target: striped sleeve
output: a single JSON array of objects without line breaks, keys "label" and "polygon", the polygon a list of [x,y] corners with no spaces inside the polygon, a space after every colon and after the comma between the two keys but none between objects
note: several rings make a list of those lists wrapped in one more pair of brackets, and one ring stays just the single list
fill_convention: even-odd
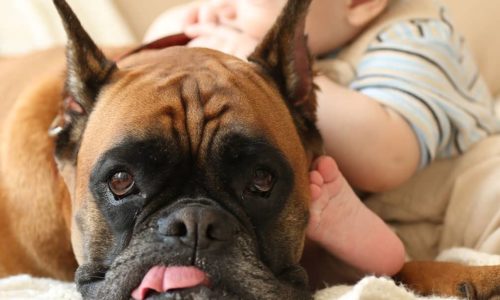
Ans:
[{"label": "striped sleeve", "polygon": [[454,30],[443,11],[441,20],[416,20],[398,23],[380,33],[375,41],[371,43],[356,69],[356,79],[350,84],[351,88],[369,96],[384,105],[398,112],[409,122],[419,141],[421,157],[421,168],[437,157],[448,157],[461,153],[478,141],[489,135],[500,131],[500,122],[494,114],[492,97],[478,71],[477,67],[465,46],[463,40]]}]

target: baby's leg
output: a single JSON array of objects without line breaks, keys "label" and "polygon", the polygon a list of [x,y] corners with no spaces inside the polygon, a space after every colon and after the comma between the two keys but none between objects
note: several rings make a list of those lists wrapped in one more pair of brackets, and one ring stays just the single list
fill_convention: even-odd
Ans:
[{"label": "baby's leg", "polygon": [[418,168],[420,161],[420,146],[416,135],[411,126],[404,117],[394,110],[384,106],[377,101],[359,92],[340,85],[323,76],[318,76],[313,80],[318,87],[317,96],[317,120],[316,124],[323,138],[326,153],[335,158],[343,173],[351,185],[364,191],[376,193],[387,191],[396,188],[413,176]]},{"label": "baby's leg", "polygon": [[332,158],[324,156],[316,159],[314,170],[310,172],[312,200],[310,208],[310,218],[307,230],[308,238],[318,243],[331,254],[368,273],[374,273],[378,275],[393,275],[399,271],[403,264],[405,255],[403,244],[388,226],[376,215],[364,205],[354,192],[340,172],[335,162]]}]

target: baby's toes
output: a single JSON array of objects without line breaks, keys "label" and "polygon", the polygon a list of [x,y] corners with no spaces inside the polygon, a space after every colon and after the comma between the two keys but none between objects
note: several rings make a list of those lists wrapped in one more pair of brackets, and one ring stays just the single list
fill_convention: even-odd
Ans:
[{"label": "baby's toes", "polygon": [[335,180],[340,176],[340,172],[336,163],[333,158],[332,158],[328,156],[325,156],[318,158],[317,165],[317,170],[321,175],[326,183],[331,182]]},{"label": "baby's toes", "polygon": [[322,186],[324,184],[324,180],[322,176],[318,171],[314,170],[309,172],[309,179],[311,184],[314,184],[318,186]]},{"label": "baby's toes", "polygon": [[312,201],[318,200],[320,198],[322,190],[321,187],[315,184],[310,184],[310,188]]}]

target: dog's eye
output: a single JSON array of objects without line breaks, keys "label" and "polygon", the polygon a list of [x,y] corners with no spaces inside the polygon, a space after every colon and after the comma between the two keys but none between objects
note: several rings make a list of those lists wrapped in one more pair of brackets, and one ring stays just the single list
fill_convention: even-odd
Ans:
[{"label": "dog's eye", "polygon": [[269,171],[265,169],[260,168],[255,170],[251,182],[247,188],[247,192],[250,192],[254,194],[257,194],[262,197],[268,197],[274,185],[274,178],[273,174]]},{"label": "dog's eye", "polygon": [[119,198],[122,198],[128,195],[133,189],[135,185],[134,177],[130,174],[122,171],[123,172],[118,172],[113,175],[108,181],[108,185],[110,189],[115,196]]}]

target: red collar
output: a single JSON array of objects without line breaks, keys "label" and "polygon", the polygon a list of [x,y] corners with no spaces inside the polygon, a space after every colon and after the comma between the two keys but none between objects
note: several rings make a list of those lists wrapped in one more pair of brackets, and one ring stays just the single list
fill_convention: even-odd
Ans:
[{"label": "red collar", "polygon": [[119,56],[115,61],[119,61],[129,56],[140,52],[144,50],[157,50],[166,48],[174,46],[182,46],[186,44],[192,39],[182,33],[176,34],[167,36],[156,40],[146,44],[140,46],[124,54]]}]

